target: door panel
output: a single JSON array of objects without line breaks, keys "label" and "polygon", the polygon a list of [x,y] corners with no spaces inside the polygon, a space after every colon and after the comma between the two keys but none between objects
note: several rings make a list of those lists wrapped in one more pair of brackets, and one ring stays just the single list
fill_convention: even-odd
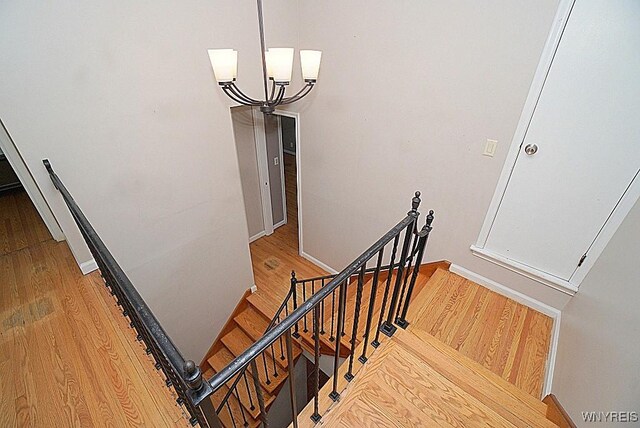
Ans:
[{"label": "door panel", "polygon": [[274,226],[277,225],[285,220],[284,200],[283,183],[282,179],[283,173],[283,167],[281,153],[278,118],[276,115],[264,115],[267,152],[267,159],[270,187],[271,205],[273,222]]},{"label": "door panel", "polygon": [[[632,0],[620,1],[577,0],[567,24],[510,178],[484,248],[518,262],[565,280],[569,279],[583,256],[640,168],[640,48],[640,2]],[[534,144],[539,148],[535,154],[525,154],[525,146]]]}]

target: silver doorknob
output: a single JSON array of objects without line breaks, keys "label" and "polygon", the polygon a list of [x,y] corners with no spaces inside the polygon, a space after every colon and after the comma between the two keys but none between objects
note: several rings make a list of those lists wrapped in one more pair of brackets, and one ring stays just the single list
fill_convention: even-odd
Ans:
[{"label": "silver doorknob", "polygon": [[524,150],[526,154],[530,156],[535,154],[538,150],[538,146],[534,144],[529,144],[525,146]]}]

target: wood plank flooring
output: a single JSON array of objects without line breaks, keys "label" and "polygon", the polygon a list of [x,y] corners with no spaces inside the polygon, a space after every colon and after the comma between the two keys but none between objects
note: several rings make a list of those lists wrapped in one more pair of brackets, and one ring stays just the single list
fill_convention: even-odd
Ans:
[{"label": "wood plank flooring", "polygon": [[2,222],[2,252],[0,256],[0,427],[55,427],[60,426],[97,427],[190,426],[170,389],[166,387],[160,373],[156,370],[108,292],[97,272],[83,277],[66,244],[54,242],[26,195],[14,194],[8,199],[0,198]]},{"label": "wood plank flooring", "polygon": [[343,393],[343,398],[326,413],[320,425],[330,427],[398,427],[421,426],[459,427],[554,427],[553,423],[546,419],[546,407],[499,377],[490,378],[491,373],[482,373],[485,369],[460,354],[452,355],[454,351],[431,336],[418,337],[410,332],[400,330],[375,353]]},{"label": "wood plank flooring", "polygon": [[546,365],[549,349],[553,320],[549,317],[448,271],[438,270],[430,280],[425,290],[417,296],[412,305],[408,317],[412,322],[410,329],[418,329],[426,332],[497,374],[537,398],[541,398]]},{"label": "wood plank flooring", "polygon": [[28,247],[36,243],[43,242],[52,239],[51,235],[39,215],[35,207],[31,202],[26,192],[22,189],[18,189],[0,195],[0,256]]}]

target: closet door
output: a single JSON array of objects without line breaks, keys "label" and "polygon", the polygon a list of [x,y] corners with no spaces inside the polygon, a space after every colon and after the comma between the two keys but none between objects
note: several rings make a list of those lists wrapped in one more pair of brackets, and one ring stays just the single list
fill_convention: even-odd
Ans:
[{"label": "closet door", "polygon": [[640,164],[640,2],[636,0],[577,0],[570,15],[501,201],[484,245],[485,250],[560,280],[569,281],[579,267],[583,258],[638,173]]}]

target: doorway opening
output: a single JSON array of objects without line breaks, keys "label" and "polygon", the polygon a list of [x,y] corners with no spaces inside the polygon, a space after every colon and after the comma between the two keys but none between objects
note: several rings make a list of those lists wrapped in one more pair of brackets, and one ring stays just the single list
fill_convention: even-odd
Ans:
[{"label": "doorway opening", "polygon": [[31,175],[26,165],[3,124],[0,119],[0,257],[55,239],[59,241],[64,240],[64,235]]},{"label": "doorway opening", "polygon": [[259,291],[264,291],[277,307],[290,288],[291,271],[295,270],[298,278],[307,278],[325,274],[326,270],[314,262],[303,253],[302,244],[301,213],[300,123],[299,114],[276,110],[272,115],[263,115],[259,110],[248,107],[232,107],[231,113],[243,194],[255,283]]}]

